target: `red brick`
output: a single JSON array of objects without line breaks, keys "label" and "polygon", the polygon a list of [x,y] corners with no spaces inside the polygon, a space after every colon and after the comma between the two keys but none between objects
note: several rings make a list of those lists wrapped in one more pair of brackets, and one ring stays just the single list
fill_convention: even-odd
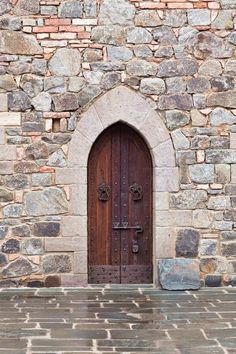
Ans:
[{"label": "red brick", "polygon": [[54,26],[58,26],[69,25],[71,24],[71,20],[69,19],[62,19],[53,18],[49,19],[45,19],[45,25]]},{"label": "red brick", "polygon": [[55,172],[55,169],[51,167],[45,166],[41,166],[43,167],[40,167],[39,171],[43,173],[51,173]]},{"label": "red brick", "polygon": [[76,39],[76,33],[65,32],[63,33],[52,33],[50,36],[51,39],[61,40],[66,39]]},{"label": "red brick", "polygon": [[43,115],[44,118],[65,118],[70,117],[70,113],[68,112],[44,112]]},{"label": "red brick", "polygon": [[167,5],[169,9],[191,9],[193,8],[193,4],[189,3],[185,3],[181,2],[183,3],[168,3]]},{"label": "red brick", "polygon": [[168,3],[184,3],[187,1],[185,0],[161,0],[161,2]]},{"label": "red brick", "polygon": [[41,132],[27,132],[22,135],[26,136],[41,136],[42,135]]},{"label": "red brick", "polygon": [[33,30],[34,33],[49,33],[58,32],[58,27],[56,26],[41,26],[37,27],[34,27]]},{"label": "red brick", "polygon": [[84,26],[60,26],[59,29],[60,32],[80,32],[84,31]]},{"label": "red brick", "polygon": [[207,3],[203,2],[196,2],[198,3],[194,3],[194,8],[207,8]]},{"label": "red brick", "polygon": [[104,45],[95,43],[92,43],[92,45],[91,43],[89,47],[92,48],[101,49],[105,46]]},{"label": "red brick", "polygon": [[143,9],[162,9],[166,8],[166,4],[164,3],[160,3],[146,2],[142,2],[144,3],[140,3],[140,8]]},{"label": "red brick", "polygon": [[87,32],[78,32],[77,37],[78,35],[78,39],[89,39],[91,35],[91,33]]},{"label": "red brick", "polygon": [[210,29],[210,26],[195,26],[193,27],[200,31],[205,31]]},{"label": "red brick", "polygon": [[88,48],[89,45],[86,43],[81,43],[81,39],[76,40],[78,41],[73,40],[73,43],[70,45],[74,48],[81,48],[85,49],[83,48]]}]

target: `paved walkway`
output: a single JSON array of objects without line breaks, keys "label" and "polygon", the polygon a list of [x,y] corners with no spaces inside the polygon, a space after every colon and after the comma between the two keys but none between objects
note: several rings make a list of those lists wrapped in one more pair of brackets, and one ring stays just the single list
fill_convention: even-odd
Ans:
[{"label": "paved walkway", "polygon": [[118,287],[108,288],[66,289],[4,289],[0,291],[0,354],[63,353],[102,353],[106,354],[117,353],[154,353],[173,354],[177,353],[190,354],[207,354],[236,353],[236,288],[205,289],[191,292],[170,292],[158,290],[148,287],[143,288],[127,287]]}]

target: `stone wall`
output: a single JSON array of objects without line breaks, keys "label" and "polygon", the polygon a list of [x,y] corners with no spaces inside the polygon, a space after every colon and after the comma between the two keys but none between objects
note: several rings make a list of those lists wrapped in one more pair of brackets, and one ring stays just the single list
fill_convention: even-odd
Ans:
[{"label": "stone wall", "polygon": [[[177,257],[176,264],[182,266],[187,263],[196,270],[200,266],[202,285],[236,285],[236,210],[236,92],[235,85],[236,63],[236,0],[155,0],[151,1],[125,0],[29,0],[0,0],[0,204],[0,286],[50,286],[87,284],[87,262],[86,213],[74,212],[73,204],[86,206],[83,197],[87,187],[77,190],[74,184],[60,179],[60,171],[68,169],[68,157],[73,133],[84,112],[101,96],[118,86],[125,86],[143,96],[160,117],[171,137],[175,154],[171,167],[178,167],[179,177],[178,190],[167,191],[163,188],[156,196],[159,213],[154,227],[158,237],[155,258],[160,261],[161,281],[165,283],[171,266],[175,267],[169,259]],[[169,151],[164,142],[156,152],[163,166],[169,166],[163,156],[163,152]],[[83,151],[77,156],[75,148],[73,161],[83,159]],[[86,165],[82,173],[86,176]],[[90,125],[91,136],[94,127]],[[121,100],[120,105],[128,104]]]}]

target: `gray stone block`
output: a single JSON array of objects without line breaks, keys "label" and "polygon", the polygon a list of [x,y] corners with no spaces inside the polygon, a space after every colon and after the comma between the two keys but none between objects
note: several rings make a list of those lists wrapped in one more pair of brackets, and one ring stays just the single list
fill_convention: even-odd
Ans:
[{"label": "gray stone block", "polygon": [[69,1],[65,1],[59,6],[58,13],[59,17],[64,18],[81,18],[83,13],[83,8],[82,3],[81,1],[73,0],[67,0]]},{"label": "gray stone block", "polygon": [[67,212],[68,210],[67,202],[65,194],[61,189],[57,188],[49,187],[42,191],[38,191],[28,192],[25,197],[25,209],[27,214],[35,216],[46,215],[61,214]]},{"label": "gray stone block", "polygon": [[1,188],[0,189],[0,202],[3,202],[4,203],[12,201],[14,197],[13,193],[5,189]]},{"label": "gray stone block", "polygon": [[43,78],[40,76],[33,75],[29,74],[25,74],[21,77],[20,86],[25,92],[29,97],[34,97],[43,91]]},{"label": "gray stone block", "polygon": [[8,233],[9,228],[6,226],[0,226],[0,240],[4,239],[6,237]]},{"label": "gray stone block", "polygon": [[67,91],[67,93],[56,95],[53,96],[53,103],[55,107],[55,111],[60,112],[67,111],[71,111],[75,110],[79,108],[79,104],[77,95],[73,93],[68,93]]},{"label": "gray stone block", "polygon": [[0,45],[0,52],[10,54],[29,55],[42,54],[43,50],[41,46],[38,43],[35,37],[32,35],[25,34],[17,31],[6,30],[2,31],[1,30]]},{"label": "gray stone block", "polygon": [[14,91],[8,94],[8,106],[10,110],[18,112],[25,111],[31,108],[31,102],[29,96],[23,91]]},{"label": "gray stone block", "polygon": [[80,71],[81,57],[80,52],[76,49],[65,48],[61,48],[56,51],[56,52],[52,58],[49,63],[49,70],[50,70],[52,74],[59,76],[77,76]]},{"label": "gray stone block", "polygon": [[164,20],[164,24],[167,26],[174,27],[181,27],[185,25],[187,21],[186,11],[184,10],[180,10],[174,9],[176,10],[170,10],[166,11]]},{"label": "gray stone block", "polygon": [[214,181],[214,165],[210,164],[197,164],[189,167],[190,175],[191,178],[193,182],[200,183],[213,183]]},{"label": "gray stone block", "polygon": [[2,273],[3,277],[14,277],[26,275],[29,275],[39,270],[38,266],[35,265],[30,262],[24,257],[19,257],[19,258],[12,262],[2,270]]},{"label": "gray stone block", "polygon": [[206,151],[206,161],[207,163],[222,164],[226,163],[227,164],[235,164],[236,162],[236,150],[232,150],[227,149],[223,150],[210,150]]},{"label": "gray stone block", "polygon": [[203,190],[186,190],[175,194],[171,195],[170,202],[170,207],[176,209],[190,209],[203,208],[206,206],[207,198],[207,192]]},{"label": "gray stone block", "polygon": [[[109,46],[107,49],[108,57],[110,60],[114,60],[129,61],[133,56],[133,51],[128,48],[127,48],[124,46],[119,47]],[[93,62],[99,61],[95,58],[97,60],[92,60]],[[87,54],[86,56],[88,56],[88,51]],[[90,59],[91,55],[90,56],[88,59]],[[91,60],[87,60],[90,62]]]},{"label": "gray stone block", "polygon": [[71,260],[69,256],[67,255],[62,254],[60,255],[47,255],[42,258],[42,268],[45,274],[56,273],[69,273],[72,269]]},{"label": "gray stone block", "polygon": [[135,6],[131,4],[125,0],[113,0],[112,2],[109,0],[104,0],[102,4],[100,9],[99,20],[100,24],[105,25],[109,24],[112,25],[112,24],[124,26],[131,25],[133,24],[133,22],[135,14]]},{"label": "gray stone block", "polygon": [[10,0],[1,0],[0,7],[0,16],[1,16],[9,12],[10,12],[11,8],[12,8],[12,4]]},{"label": "gray stone block", "polygon": [[236,91],[228,91],[226,92],[221,92],[211,93],[207,98],[207,106],[213,107],[217,106],[221,106],[227,108],[236,108]]},{"label": "gray stone block", "polygon": [[43,142],[37,142],[28,146],[25,151],[25,156],[26,154],[27,159],[35,160],[40,159],[47,159],[48,157],[49,152],[48,151],[48,145]]},{"label": "gray stone block", "polygon": [[36,111],[40,111],[47,112],[51,110],[51,106],[52,100],[50,94],[46,92],[42,92],[39,94],[31,100],[31,102]]},{"label": "gray stone block", "polygon": [[199,255],[202,256],[212,256],[216,255],[217,251],[217,247],[218,245],[217,240],[211,239],[203,239],[200,241],[199,250]]},{"label": "gray stone block", "polygon": [[160,282],[163,289],[172,290],[178,290],[199,289],[200,287],[200,278],[199,261],[191,259],[165,259],[159,261],[159,268]]},{"label": "gray stone block", "polygon": [[151,33],[144,28],[136,27],[129,29],[127,35],[127,42],[130,43],[134,44],[151,43],[152,41],[152,37]]},{"label": "gray stone block", "polygon": [[45,222],[38,222],[34,224],[33,229],[33,233],[35,236],[44,237],[54,237],[59,236],[60,232],[60,223],[56,222],[49,222],[43,221]]},{"label": "gray stone block", "polygon": [[94,27],[91,32],[91,37],[93,41],[100,43],[115,45],[124,45],[127,36],[126,34],[126,30],[124,27],[118,26],[97,26],[99,27]]},{"label": "gray stone block", "polygon": [[222,276],[220,275],[214,274],[210,274],[206,276],[205,281],[205,286],[208,287],[217,287],[221,286],[222,278]]},{"label": "gray stone block", "polygon": [[183,229],[178,232],[176,242],[176,256],[179,257],[186,257],[188,258],[193,257],[197,257],[198,253],[198,247],[199,243],[200,235],[198,231],[193,229]]},{"label": "gray stone block", "polygon": [[208,31],[204,31],[203,33],[202,31],[195,34],[194,40],[192,43],[192,49],[196,54],[196,50],[198,51],[198,55],[201,55],[202,59],[209,59],[209,57],[216,58],[228,58],[233,56],[234,49],[232,45],[231,45],[223,38],[221,38],[217,36],[213,33]]},{"label": "gray stone block", "polygon": [[165,92],[165,84],[164,80],[157,78],[147,78],[141,80],[140,90],[142,93],[149,94],[157,95],[162,94]]},{"label": "gray stone block", "polygon": [[211,196],[208,201],[208,207],[209,209],[218,210],[223,210],[227,208],[227,197],[223,196]]},{"label": "gray stone block", "polygon": [[211,79],[211,86],[213,91],[220,92],[224,91],[233,90],[234,88],[234,77],[232,76],[223,76],[221,77],[216,77]]},{"label": "gray stone block", "polygon": [[189,116],[188,112],[185,112],[177,110],[169,110],[171,111],[166,111],[165,116],[166,114],[166,119],[167,127],[171,130],[182,127],[188,124],[190,120],[190,116]]},{"label": "gray stone block", "polygon": [[222,72],[222,68],[221,64],[218,60],[214,59],[210,59],[203,62],[199,69],[199,74],[202,75],[210,76],[215,77],[221,74]]},{"label": "gray stone block", "polygon": [[3,213],[4,217],[9,218],[17,218],[21,217],[21,216],[23,212],[23,206],[22,204],[14,203],[15,204],[10,204],[4,207],[3,209]]},{"label": "gray stone block", "polygon": [[35,186],[50,186],[52,183],[52,175],[48,173],[33,173],[32,176],[32,185]]},{"label": "gray stone block", "polygon": [[236,256],[236,242],[230,242],[226,243],[222,243],[222,255],[228,257]]},{"label": "gray stone block", "polygon": [[4,253],[11,254],[18,253],[20,250],[20,244],[18,240],[16,239],[10,238],[12,239],[7,240],[3,243],[1,247],[1,251]]},{"label": "gray stone block", "polygon": [[29,177],[25,175],[21,174],[14,174],[16,175],[6,176],[5,179],[5,183],[8,188],[12,190],[20,190],[24,189],[29,188]]},{"label": "gray stone block", "polygon": [[13,9],[13,12],[17,15],[21,16],[25,16],[29,15],[38,14],[40,10],[40,0],[33,0],[29,2],[28,0],[19,0]]},{"label": "gray stone block", "polygon": [[224,11],[219,11],[219,12],[216,18],[212,23],[211,26],[213,29],[222,30],[230,30],[234,28],[234,27],[232,19],[232,11],[228,10],[222,10]]},{"label": "gray stone block", "polygon": [[187,91],[190,93],[207,93],[209,90],[210,92],[211,87],[210,83],[208,79],[204,77],[196,77],[198,78],[193,77],[187,81]]},{"label": "gray stone block", "polygon": [[21,248],[22,254],[29,255],[40,255],[44,254],[44,251],[43,242],[41,239],[37,238],[32,238],[24,240],[23,240],[21,244]]},{"label": "gray stone block", "polygon": [[188,10],[188,23],[192,26],[205,26],[210,25],[211,21],[211,14],[210,10],[206,9],[196,9],[192,10]]},{"label": "gray stone block", "polygon": [[236,122],[236,116],[233,114],[228,110],[223,108],[217,107],[212,112],[210,116],[211,124],[214,126],[218,126],[224,124],[230,124],[228,125],[235,124]]},{"label": "gray stone block", "polygon": [[155,63],[148,62],[144,60],[140,59],[132,59],[127,65],[127,72],[129,75],[140,76],[151,76],[156,75],[157,71],[157,64]]},{"label": "gray stone block", "polygon": [[1,75],[0,78],[0,88],[6,91],[11,91],[17,88],[16,82],[15,81],[13,75],[5,74],[7,75]]},{"label": "gray stone block", "polygon": [[192,75],[196,73],[198,69],[198,64],[196,60],[187,58],[187,59],[170,60],[161,62],[158,67],[159,68],[157,76],[160,77],[164,77],[183,76]]},{"label": "gray stone block", "polygon": [[222,5],[223,9],[236,9],[236,5],[235,0],[220,0],[220,2]]},{"label": "gray stone block", "polygon": [[83,1],[84,7],[85,16],[90,18],[92,17],[96,17],[97,13],[98,4],[93,0],[85,0]]},{"label": "gray stone block", "polygon": [[20,225],[12,227],[11,231],[13,236],[18,237],[30,237],[30,228],[27,224],[23,224],[21,225]]},{"label": "gray stone block", "polygon": [[148,10],[140,10],[135,17],[135,25],[137,26],[150,27],[154,27],[161,26],[162,24],[162,22],[157,12]]},{"label": "gray stone block", "polygon": [[164,95],[160,96],[159,100],[158,107],[160,110],[172,110],[176,109],[183,110],[190,110],[193,106],[193,101],[191,95],[187,94],[177,94],[173,95]]},{"label": "gray stone block", "polygon": [[166,26],[160,26],[162,27],[158,27],[153,30],[153,36],[154,40],[162,44],[163,45],[170,45],[172,46],[177,44],[177,39],[174,32],[170,27]]},{"label": "gray stone block", "polygon": [[227,273],[228,265],[227,261],[225,257],[208,257],[210,256],[202,258],[201,257],[200,264],[200,268],[201,272],[206,273]]}]

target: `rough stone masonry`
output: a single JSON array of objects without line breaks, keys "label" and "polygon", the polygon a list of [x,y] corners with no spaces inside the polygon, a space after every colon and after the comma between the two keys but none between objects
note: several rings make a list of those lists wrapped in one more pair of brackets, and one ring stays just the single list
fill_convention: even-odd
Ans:
[{"label": "rough stone masonry", "polygon": [[[67,168],[69,146],[77,123],[84,112],[101,96],[118,86],[126,86],[146,99],[159,115],[167,128],[171,137],[175,154],[174,164],[179,168],[179,189],[167,195],[164,191],[158,194],[159,208],[166,216],[161,229],[157,226],[157,233],[161,233],[162,243],[155,245],[159,251],[158,261],[161,285],[166,288],[178,287],[184,277],[191,288],[199,287],[199,274],[203,286],[236,285],[236,90],[235,86],[236,66],[236,0],[59,0],[0,0],[0,6],[0,287],[17,286],[54,286],[81,285],[87,282],[87,259],[86,218],[71,212],[70,204],[76,192],[71,184],[54,178],[57,171]],[[179,216],[175,223],[167,224],[173,214]],[[188,214],[187,226],[177,220],[184,220]],[[70,220],[69,229],[64,220]],[[78,197],[78,203],[84,202]]]}]

